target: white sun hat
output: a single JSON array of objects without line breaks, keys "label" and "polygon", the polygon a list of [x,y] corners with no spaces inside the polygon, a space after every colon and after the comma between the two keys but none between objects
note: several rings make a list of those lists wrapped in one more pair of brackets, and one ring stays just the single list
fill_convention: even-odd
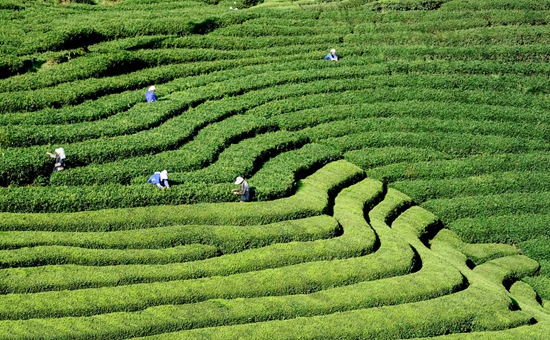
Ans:
[{"label": "white sun hat", "polygon": [[239,176],[238,178],[237,176],[235,183],[233,184],[237,185],[241,184],[244,180],[244,178]]},{"label": "white sun hat", "polygon": [[163,170],[160,174],[160,178],[161,180],[168,179],[168,175],[167,170]]},{"label": "white sun hat", "polygon": [[330,51],[331,53],[335,53],[337,51],[335,49],[331,49]]},{"label": "white sun hat", "polygon": [[56,149],[55,148],[55,152],[59,155],[61,159],[65,159],[66,158],[64,149],[61,147]]},{"label": "white sun hat", "polygon": [[155,91],[156,90],[155,86],[151,86],[149,89],[149,91]]}]

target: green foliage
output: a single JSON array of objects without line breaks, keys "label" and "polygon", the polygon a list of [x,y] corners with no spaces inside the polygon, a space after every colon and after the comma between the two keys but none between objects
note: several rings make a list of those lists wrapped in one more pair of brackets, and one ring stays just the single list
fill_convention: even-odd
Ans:
[{"label": "green foliage", "polygon": [[500,215],[510,215],[517,211],[521,211],[525,213],[539,214],[543,214],[547,213],[549,205],[547,200],[549,193],[545,192],[542,193],[516,193],[474,196],[460,198],[428,200],[422,204],[422,206],[440,216],[444,222],[451,222],[460,218],[477,217],[486,217]]},{"label": "green foliage", "polygon": [[[61,214],[49,213],[45,214],[3,213],[0,222],[0,230],[99,231],[120,230],[179,224],[214,224],[237,225],[265,224],[285,220],[307,217],[322,214],[328,209],[328,193],[335,193],[341,188],[362,178],[365,174],[361,169],[345,161],[329,163],[308,178],[297,182],[296,199],[280,198],[276,206],[259,202],[251,202],[247,204],[233,203],[207,204],[147,207],[141,208],[101,210]],[[166,193],[151,186],[151,190],[159,196]],[[233,196],[228,189],[223,195]]]},{"label": "green foliage", "polygon": [[541,237],[545,237],[550,235],[547,227],[550,217],[545,211],[541,214],[532,214],[528,213],[518,214],[504,214],[495,216],[479,217],[474,217],[458,219],[449,224],[449,228],[460,236],[465,240],[475,243],[498,242],[513,244],[517,244],[520,242],[524,242],[532,238],[536,239]]},{"label": "green foliage", "polygon": [[[548,207],[549,74],[548,3],[524,0],[438,1],[411,0],[286,2],[145,0],[74,2],[0,0],[0,268],[0,339],[250,338],[255,339],[462,338],[473,339],[545,339],[549,333],[548,316]],[[241,203],[231,192],[235,176],[244,176],[254,190],[253,202]],[[145,182],[152,172],[168,169],[172,189],[162,191]],[[52,173],[53,160],[44,153],[60,146],[67,150],[67,170]],[[157,86],[157,103],[144,103],[143,94],[150,85]],[[341,58],[338,63],[321,60],[332,47]]]}]

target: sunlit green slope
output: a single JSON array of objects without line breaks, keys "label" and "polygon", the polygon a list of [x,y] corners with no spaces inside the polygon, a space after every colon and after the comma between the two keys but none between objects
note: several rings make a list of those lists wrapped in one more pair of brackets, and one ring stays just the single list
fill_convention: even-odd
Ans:
[{"label": "sunlit green slope", "polygon": [[[0,339],[399,339],[408,338],[481,339],[546,339],[550,331],[550,234],[549,73],[550,1],[457,0],[323,1],[143,1],[0,1]],[[236,176],[244,176],[254,190],[253,202],[241,203],[230,193]],[[145,183],[153,171],[169,170],[170,191]],[[63,146],[68,169],[52,173],[53,161],[46,153]],[[146,104],[145,91],[154,84],[158,101]],[[333,47],[340,61],[322,60]]]}]

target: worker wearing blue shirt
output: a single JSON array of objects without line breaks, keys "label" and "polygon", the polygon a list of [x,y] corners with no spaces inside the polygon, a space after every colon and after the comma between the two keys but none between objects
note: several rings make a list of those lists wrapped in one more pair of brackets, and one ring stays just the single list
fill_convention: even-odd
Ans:
[{"label": "worker wearing blue shirt", "polygon": [[155,92],[154,92],[156,88],[154,87],[156,86],[151,86],[148,90],[148,92],[146,92],[145,97],[147,102],[153,102],[157,100],[157,98]]},{"label": "worker wearing blue shirt", "polygon": [[329,53],[325,56],[324,60],[338,61],[338,57],[335,53],[336,51],[335,49],[331,49]]},{"label": "worker wearing blue shirt", "polygon": [[148,179],[147,183],[155,185],[159,188],[161,189],[165,189],[165,188],[169,189],[170,187],[168,180],[168,177],[167,170],[163,170],[162,172],[156,172],[152,175]]}]

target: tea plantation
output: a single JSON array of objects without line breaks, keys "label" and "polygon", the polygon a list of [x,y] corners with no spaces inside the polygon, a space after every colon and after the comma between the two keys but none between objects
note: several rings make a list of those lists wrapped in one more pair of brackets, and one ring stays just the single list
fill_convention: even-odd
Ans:
[{"label": "tea plantation", "polygon": [[[548,339],[550,335],[550,0],[120,0],[0,0],[0,339]],[[253,201],[244,203],[231,193],[236,176],[244,176],[253,190]],[[163,191],[147,182],[150,174],[167,169],[171,188]],[[45,153],[64,147],[67,169],[53,173],[54,160]],[[145,91],[155,85],[157,101],[145,102]],[[339,61],[322,60],[333,47]]]}]

